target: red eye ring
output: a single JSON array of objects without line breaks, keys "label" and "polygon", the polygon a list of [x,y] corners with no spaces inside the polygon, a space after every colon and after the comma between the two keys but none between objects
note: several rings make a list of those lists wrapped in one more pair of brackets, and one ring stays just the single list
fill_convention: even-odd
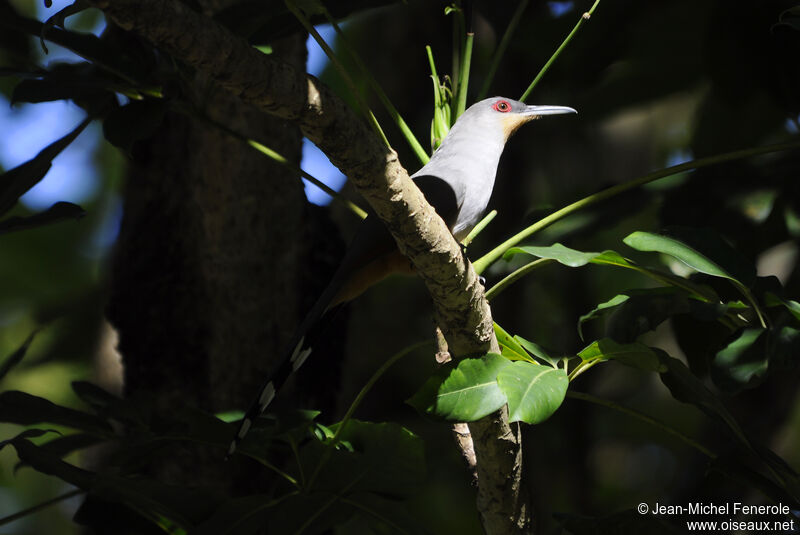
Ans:
[{"label": "red eye ring", "polygon": [[502,113],[506,113],[511,111],[511,107],[510,103],[504,100],[496,101],[492,106],[494,110]]}]

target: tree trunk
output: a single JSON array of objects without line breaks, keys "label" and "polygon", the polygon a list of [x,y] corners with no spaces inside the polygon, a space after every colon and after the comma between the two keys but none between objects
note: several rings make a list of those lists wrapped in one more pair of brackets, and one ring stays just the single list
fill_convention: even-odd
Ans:
[{"label": "tree trunk", "polygon": [[[119,348],[124,360],[125,396],[146,396],[166,412],[177,402],[213,412],[247,406],[305,309],[303,286],[308,240],[303,238],[308,215],[302,185],[296,174],[281,167],[247,145],[216,128],[171,112],[153,137],[137,144],[125,194],[124,217],[113,265],[113,279],[107,314],[119,333]],[[184,96],[211,118],[270,147],[299,165],[302,137],[297,125],[257,112],[204,79],[185,84]],[[173,482],[220,485],[228,472],[220,463],[198,463],[198,458],[182,456],[170,460],[156,471]],[[303,70],[306,56],[304,35],[295,35],[274,44],[274,56]],[[213,450],[205,453],[222,460],[224,452]]]}]

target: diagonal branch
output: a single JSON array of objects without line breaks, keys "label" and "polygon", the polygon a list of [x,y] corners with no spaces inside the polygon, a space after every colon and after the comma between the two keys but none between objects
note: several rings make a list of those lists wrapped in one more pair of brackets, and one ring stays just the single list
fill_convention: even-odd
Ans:
[{"label": "diagonal branch", "polygon": [[[434,302],[437,319],[453,353],[460,356],[499,350],[493,331],[491,313],[481,285],[473,269],[445,224],[428,203],[400,163],[395,152],[387,148],[332,90],[315,78],[264,55],[222,26],[175,0],[91,0],[118,26],[138,34],[166,53],[202,72],[243,101],[262,111],[296,122],[302,130],[354,184],[395,238],[401,251],[410,259],[425,282]],[[479,493],[478,502],[486,532],[492,534],[528,533],[531,513],[521,490],[521,443],[518,432],[511,431],[505,412],[501,411],[471,425],[478,464]]]}]

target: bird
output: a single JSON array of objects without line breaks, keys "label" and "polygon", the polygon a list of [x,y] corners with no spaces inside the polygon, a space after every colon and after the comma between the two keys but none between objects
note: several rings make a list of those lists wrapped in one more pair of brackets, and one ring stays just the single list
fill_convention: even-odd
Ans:
[{"label": "bird", "polygon": [[[566,106],[530,105],[506,97],[491,97],[475,103],[461,114],[429,161],[411,177],[438,214],[445,222],[457,241],[463,240],[481,219],[488,205],[494,185],[498,164],[506,143],[512,134],[527,122],[548,115],[578,113],[575,109]],[[227,457],[232,455],[256,418],[265,411],[283,384],[301,367],[312,352],[312,343],[323,319],[341,305],[355,298],[371,286],[393,273],[414,273],[410,261],[401,254],[389,231],[376,216],[370,215],[361,223],[332,279],[296,331],[288,346],[283,360],[263,384],[255,401],[245,413],[235,437],[228,448]]]}]

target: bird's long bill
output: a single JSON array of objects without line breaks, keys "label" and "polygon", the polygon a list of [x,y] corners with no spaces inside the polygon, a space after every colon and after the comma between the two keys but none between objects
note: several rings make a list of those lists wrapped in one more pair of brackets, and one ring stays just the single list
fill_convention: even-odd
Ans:
[{"label": "bird's long bill", "polygon": [[509,114],[503,121],[503,126],[506,140],[523,124],[539,118],[545,115],[551,115],[573,113],[578,113],[575,109],[564,106],[536,105],[530,105],[520,112],[513,114]]},{"label": "bird's long bill", "polygon": [[571,107],[546,105],[532,105],[526,107],[521,113],[522,115],[536,117],[547,115],[552,115],[572,113],[577,113],[577,111]]}]

